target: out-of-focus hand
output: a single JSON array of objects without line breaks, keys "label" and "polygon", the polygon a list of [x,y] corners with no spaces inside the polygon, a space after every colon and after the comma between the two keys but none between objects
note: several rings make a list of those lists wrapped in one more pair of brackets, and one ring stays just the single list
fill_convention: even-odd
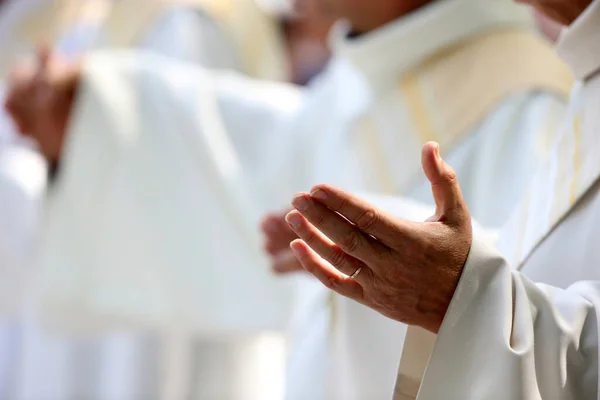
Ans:
[{"label": "out-of-focus hand", "polygon": [[548,17],[562,25],[569,25],[591,4],[592,0],[515,0],[518,2],[529,4],[534,7],[534,8]]},{"label": "out-of-focus hand", "polygon": [[411,222],[394,217],[351,194],[327,185],[320,185],[313,188],[310,194],[299,194],[293,200],[294,209],[285,218],[300,238],[291,243],[291,247],[304,268],[329,288],[340,294],[355,300],[395,320],[437,332],[442,322],[456,288],[469,252],[472,239],[471,219],[454,172],[440,157],[437,143],[429,143],[424,146],[422,154],[423,168],[431,184],[436,206],[435,215],[423,223]]},{"label": "out-of-focus hand", "polygon": [[80,62],[69,62],[43,47],[38,51],[36,64],[28,63],[22,63],[15,66],[10,77],[9,87],[5,107],[21,133],[36,140],[42,153],[52,165],[59,161],[75,95],[78,87],[81,75]]},{"label": "out-of-focus hand", "polygon": [[302,266],[294,255],[290,248],[290,243],[298,237],[284,219],[289,210],[285,210],[287,211],[271,213],[265,216],[261,224],[261,229],[264,236],[264,249],[269,254],[271,261],[271,267],[274,273],[279,274],[287,274],[304,270]]}]

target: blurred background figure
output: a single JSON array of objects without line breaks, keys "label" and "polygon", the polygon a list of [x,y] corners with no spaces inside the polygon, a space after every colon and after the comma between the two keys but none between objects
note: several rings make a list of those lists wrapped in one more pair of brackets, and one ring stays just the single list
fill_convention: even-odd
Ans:
[{"label": "blurred background figure", "polygon": [[[64,56],[74,58],[93,48],[121,48],[138,47],[211,68],[236,70],[261,79],[306,83],[327,62],[325,36],[331,22],[321,18],[308,3],[297,13],[287,1],[223,0],[187,1],[95,0],[2,0],[0,4],[0,75],[4,77],[16,59],[27,56],[38,43],[47,43]],[[27,309],[21,316],[3,317],[0,335],[0,398],[14,399],[55,398],[66,399],[93,398],[118,399],[175,398],[189,395],[196,398],[219,397],[234,398],[226,392],[241,371],[238,360],[253,356],[255,348],[265,348],[269,352],[282,348],[282,338],[264,339],[223,353],[217,344],[192,346],[196,339],[188,337],[158,337],[147,334],[119,333],[95,340],[83,339],[62,340],[43,330],[32,311]],[[21,274],[35,234],[39,213],[39,197],[46,187],[46,165],[33,146],[16,135],[11,121],[0,113],[0,269],[4,274],[0,280],[5,298],[16,298],[10,293],[22,290],[15,287],[11,274]]]},{"label": "blurred background figure", "polygon": [[295,11],[288,17],[282,19],[282,27],[286,40],[290,63],[290,78],[291,82],[302,85],[307,84],[314,77],[320,73],[330,58],[330,50],[327,43],[328,33],[335,19],[320,10],[316,0],[295,0]]}]

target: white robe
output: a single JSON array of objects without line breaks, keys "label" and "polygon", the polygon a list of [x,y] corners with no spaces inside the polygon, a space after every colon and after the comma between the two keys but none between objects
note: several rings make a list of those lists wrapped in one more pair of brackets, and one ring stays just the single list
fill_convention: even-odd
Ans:
[{"label": "white robe", "polygon": [[[560,55],[569,63],[580,82],[574,90],[568,113],[555,148],[547,162],[532,181],[529,190],[508,223],[500,232],[498,244],[502,254],[476,235],[461,279],[436,341],[419,393],[418,399],[587,399],[598,398],[599,366],[600,271],[597,267],[600,256],[596,243],[600,205],[600,168],[597,163],[600,152],[600,74],[600,57],[596,49],[600,48],[600,2],[595,0],[561,37],[558,49]],[[422,356],[426,359],[428,352],[422,347]],[[415,342],[407,342],[404,346],[414,346]],[[411,398],[401,396],[399,391],[397,399]]]},{"label": "white robe", "polygon": [[[180,326],[209,336],[284,328],[290,298],[282,283],[271,279],[263,256],[259,253],[255,225],[263,212],[285,205],[294,191],[303,190],[318,182],[327,181],[353,189],[388,192],[409,190],[413,174],[420,170],[418,155],[422,142],[406,109],[406,94],[398,89],[400,76],[439,46],[439,34],[424,35],[431,27],[416,17],[408,26],[391,25],[355,43],[343,41],[330,68],[303,97],[291,89],[175,65],[154,56],[99,54],[90,57],[59,177],[50,196],[41,254],[43,305],[54,323],[74,329],[108,329],[113,326],[151,326],[167,329]],[[526,166],[538,159],[537,136],[521,134],[543,114],[561,111],[561,100],[548,93],[521,93],[505,101],[476,131],[494,135],[501,144],[513,140],[527,150],[520,160]],[[439,20],[462,26],[445,44],[497,26],[517,26],[528,23],[506,3],[459,2],[434,4],[429,10]],[[317,340],[306,352],[315,379],[306,384],[306,369],[290,384],[292,395],[324,396],[321,368],[329,358],[321,353],[316,364],[309,351],[324,349],[329,325],[327,293],[310,281],[308,285],[317,293],[301,292],[309,318],[323,316],[320,327],[308,322],[316,330],[301,336]],[[364,57],[363,47],[370,48],[371,40],[377,47],[416,25],[415,32],[405,38],[407,44],[418,37],[422,46],[405,53],[382,50],[382,61]],[[392,378],[388,370],[382,386],[357,388],[355,393],[379,396],[391,394]],[[365,133],[385,145],[382,153],[369,154],[363,143]],[[499,163],[507,157],[491,148],[477,170]],[[462,151],[470,155],[479,151],[477,134]],[[455,21],[437,13],[450,7]],[[470,9],[477,18],[459,18]],[[221,111],[222,119],[214,119],[215,106]],[[396,188],[388,186],[389,181],[403,182]],[[383,162],[384,176],[375,168]],[[364,120],[372,129],[361,130]],[[76,260],[86,260],[85,268]],[[463,174],[473,170],[464,166]]]},{"label": "white robe", "polygon": [[[294,319],[293,336],[286,394],[288,399],[389,399],[393,393],[398,357],[401,352],[405,327],[349,300],[331,295],[317,283],[311,281],[302,286]],[[541,161],[565,112],[565,100],[543,92],[517,94],[497,105],[481,124],[467,133],[459,145],[446,153],[446,158],[456,170],[461,181],[465,196],[475,216],[486,226],[499,226],[505,219],[523,191],[535,168]],[[374,34],[373,38],[365,37],[362,42],[340,46],[337,50],[361,67],[373,87],[377,87],[372,114],[376,117],[375,123],[390,130],[380,140],[386,159],[389,181],[406,183],[406,170],[418,170],[420,163],[420,141],[410,143],[412,138],[397,133],[414,131],[407,105],[408,97],[392,98],[382,89],[395,84],[393,74],[399,75],[413,60],[425,57],[463,34],[476,34],[478,27],[488,21],[482,15],[489,5],[481,4],[481,9],[461,9],[472,5],[456,3],[431,8]],[[374,176],[381,175],[380,171],[364,171],[363,166],[369,163],[377,165],[380,161],[363,159],[357,164],[353,159],[328,161],[321,166],[335,175],[340,172],[345,176],[331,175],[321,177],[321,181],[336,183],[369,196],[365,191],[401,194],[426,203],[431,203],[430,187],[419,172],[403,187],[399,185],[391,187],[380,181],[373,186]],[[414,215],[390,203],[391,210],[417,220],[423,213]],[[323,157],[331,157],[331,151]]]},{"label": "white robe", "polygon": [[[110,399],[144,398],[158,395],[160,385],[153,376],[160,374],[157,340],[125,334],[112,334],[101,340],[63,340],[41,328],[32,316],[18,323],[9,321],[5,329],[6,347],[15,350],[2,354],[0,361],[0,393],[16,399],[27,399],[51,396],[55,398],[74,398],[94,396]],[[14,283],[23,281],[23,256],[29,255],[38,222],[38,204],[45,187],[45,165],[34,150],[17,137],[8,119],[2,126],[2,148],[0,154],[0,191],[2,201],[0,235],[0,263],[3,272],[2,287],[3,298],[14,299],[18,296],[10,295],[20,291]],[[241,68],[227,34],[206,14],[199,10],[182,6],[173,6],[166,10],[142,36],[140,46],[176,58],[217,68]],[[75,57],[85,50],[98,45],[120,45],[103,39],[102,20],[91,18],[82,20],[64,34],[56,46],[63,54]],[[20,19],[35,14],[35,8],[41,6],[33,0],[26,4],[9,2],[0,25],[2,39],[12,37],[11,47],[3,53],[3,60],[16,59],[18,54],[26,54],[32,48],[15,40],[18,34],[7,34],[10,30],[20,32]],[[19,274],[19,279],[14,278],[9,274]]]}]

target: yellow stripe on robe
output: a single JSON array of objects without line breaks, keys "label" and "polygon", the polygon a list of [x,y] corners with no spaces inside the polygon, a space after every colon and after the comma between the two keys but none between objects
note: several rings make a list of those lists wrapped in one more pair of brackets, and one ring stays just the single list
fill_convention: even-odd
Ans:
[{"label": "yellow stripe on robe", "polygon": [[[537,90],[554,93],[567,99],[573,83],[573,78],[567,66],[560,61],[549,45],[528,31],[511,29],[491,31],[439,52],[402,77],[400,88],[417,133],[423,143],[434,138],[439,142],[443,152],[450,152],[497,107],[510,96],[521,92]],[[435,336],[419,328],[409,326],[405,343],[420,341],[419,345],[412,347],[404,346],[394,398],[403,399],[416,399],[421,379],[428,360],[423,355],[425,349],[432,351],[435,340]]]},{"label": "yellow stripe on robe", "polygon": [[569,69],[554,53],[553,49],[543,40],[527,30],[513,29],[503,29],[489,32],[442,50],[415,67],[401,78],[400,89],[417,132],[422,141],[435,140],[439,142],[443,152],[449,152],[463,139],[466,134],[482,123],[491,112],[510,96],[521,92],[537,90],[554,93],[567,99],[573,83],[573,78]]},{"label": "yellow stripe on robe", "polygon": [[136,45],[152,25],[168,7],[181,6],[196,8],[205,12],[229,34],[237,49],[242,65],[242,72],[256,78],[283,81],[287,79],[289,67],[283,38],[279,31],[276,18],[262,10],[254,0],[146,0],[143,7],[139,7],[139,0],[98,0],[108,3],[110,9],[104,21],[104,31],[108,37],[108,45],[119,47],[131,47]]},{"label": "yellow stripe on robe", "polygon": [[582,136],[581,125],[581,117],[576,117],[573,122],[573,129],[574,141],[573,148],[573,173],[570,184],[569,193],[569,206],[573,207],[576,202],[578,198],[577,190],[579,182],[581,171],[581,166],[582,162],[581,157]]}]

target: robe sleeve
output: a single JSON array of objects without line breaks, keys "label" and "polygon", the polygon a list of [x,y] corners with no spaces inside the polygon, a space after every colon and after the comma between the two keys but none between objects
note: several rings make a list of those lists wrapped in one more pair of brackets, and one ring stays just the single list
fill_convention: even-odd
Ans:
[{"label": "robe sleeve", "polygon": [[[277,92],[277,101],[257,104],[257,113],[238,114],[245,121],[242,132],[226,131],[219,117],[220,107],[236,108],[236,98],[221,99],[214,75],[203,69],[177,63],[153,54],[108,52],[93,54],[86,60],[83,80],[70,126],[59,173],[49,195],[37,263],[40,269],[39,289],[44,313],[58,326],[68,329],[99,330],[121,327],[169,329],[179,327],[208,335],[234,334],[285,328],[290,298],[286,283],[271,274],[259,241],[258,222],[263,214],[254,194],[264,189],[251,185],[227,135],[252,135],[255,129],[280,129],[281,109],[292,109],[300,104],[297,93],[271,87],[270,92]],[[239,92],[245,94],[261,87],[239,83]]]},{"label": "robe sleeve", "polygon": [[579,282],[565,290],[533,282],[510,266],[496,251],[479,239],[475,239],[459,285],[442,326],[419,393],[419,399],[587,399],[598,398],[598,315],[600,308],[600,282]]}]

